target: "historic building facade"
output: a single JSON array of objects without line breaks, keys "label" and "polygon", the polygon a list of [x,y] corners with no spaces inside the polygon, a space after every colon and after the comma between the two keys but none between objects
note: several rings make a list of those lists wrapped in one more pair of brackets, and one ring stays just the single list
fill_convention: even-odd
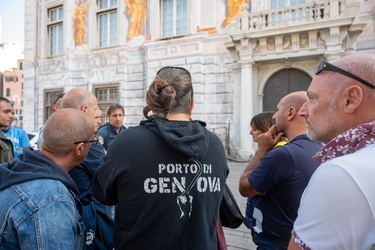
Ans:
[{"label": "historic building facade", "polygon": [[22,109],[23,105],[23,75],[24,77],[23,70],[23,61],[24,60],[20,59],[16,61],[18,66],[9,70],[5,70],[2,76],[2,96],[6,98],[13,103],[14,113],[14,117],[13,126],[22,127],[23,125],[23,113]]},{"label": "historic building facade", "polygon": [[49,98],[58,92],[65,92],[74,87],[86,88],[96,95],[104,115],[110,103],[117,102],[125,106],[125,124],[129,126],[138,124],[141,119],[145,93],[158,69],[164,66],[178,66],[187,68],[192,74],[196,103],[192,118],[206,121],[209,128],[217,130],[230,127],[231,144],[246,154],[252,151],[253,144],[249,135],[251,117],[260,112],[274,109],[282,96],[296,90],[306,90],[320,60],[331,60],[353,53],[375,53],[374,15],[375,1],[355,0],[264,0],[260,1],[206,0],[82,0],[78,1],[58,0],[31,0],[25,2],[26,11],[25,26],[24,130],[39,130],[47,116]]}]

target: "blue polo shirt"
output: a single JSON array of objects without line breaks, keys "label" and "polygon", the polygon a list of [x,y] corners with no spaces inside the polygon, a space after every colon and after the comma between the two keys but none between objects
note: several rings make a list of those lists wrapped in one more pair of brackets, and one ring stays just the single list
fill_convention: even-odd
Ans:
[{"label": "blue polo shirt", "polygon": [[311,158],[322,147],[321,143],[312,141],[305,135],[299,135],[290,142],[281,147],[275,148],[262,158],[261,162],[251,173],[248,177],[248,181],[256,190],[265,194],[254,201],[254,217],[256,220],[256,224],[253,229],[257,233],[272,239],[289,242],[293,225],[296,218],[301,196],[313,173],[317,168],[320,165]]}]

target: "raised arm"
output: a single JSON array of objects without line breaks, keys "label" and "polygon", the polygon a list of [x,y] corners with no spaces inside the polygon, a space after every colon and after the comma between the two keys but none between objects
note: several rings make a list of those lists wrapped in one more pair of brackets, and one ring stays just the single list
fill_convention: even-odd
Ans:
[{"label": "raised arm", "polygon": [[247,197],[251,197],[255,195],[261,194],[261,192],[255,190],[248,180],[249,174],[257,167],[261,160],[268,152],[272,150],[275,145],[279,142],[281,138],[284,134],[280,132],[275,138],[274,133],[276,126],[277,125],[273,125],[268,131],[258,136],[258,147],[253,158],[248,165],[244,171],[240,179],[239,184],[239,191],[242,196]]}]

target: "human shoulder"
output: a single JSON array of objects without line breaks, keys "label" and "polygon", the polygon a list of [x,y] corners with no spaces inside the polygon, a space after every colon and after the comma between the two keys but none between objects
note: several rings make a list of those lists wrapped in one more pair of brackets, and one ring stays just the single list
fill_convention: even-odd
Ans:
[{"label": "human shoulder", "polygon": [[12,126],[13,131],[14,131],[19,134],[23,136],[27,136],[27,134],[25,130],[19,127],[16,127]]},{"label": "human shoulder", "polygon": [[[366,197],[366,192],[373,193],[374,185],[369,187],[365,190],[360,187],[359,182],[336,161],[328,161],[320,166],[314,173],[301,199],[301,204],[298,212],[298,216],[294,224],[294,229],[299,238],[311,249],[320,249],[324,246],[328,249],[366,249],[358,246],[364,242],[365,232],[369,232],[370,228],[374,228],[373,220],[369,220],[374,212],[369,200],[369,196]],[[332,239],[341,239],[340,242]]]},{"label": "human shoulder", "polygon": [[[35,206],[41,207],[42,205],[60,200],[68,200],[73,201],[73,197],[71,192],[69,190],[61,181],[52,179],[36,179],[14,185],[27,195],[28,199],[32,201]],[[46,190],[42,192],[35,192],[35,190]]]},{"label": "human shoulder", "polygon": [[293,169],[293,159],[291,156],[290,152],[285,148],[284,147],[286,146],[282,146],[274,148],[265,155],[261,160],[261,162],[257,165],[256,170],[264,172],[267,171],[271,174],[276,174],[276,172],[283,171],[283,173],[288,175],[290,171],[284,171],[288,168],[289,169]]},{"label": "human shoulder", "polygon": [[11,142],[5,135],[5,133],[1,131],[0,134],[0,138],[1,140],[10,141]]},{"label": "human shoulder", "polygon": [[310,151],[314,153],[314,154],[323,146],[321,142],[311,140],[306,134],[304,134],[296,137],[292,140],[281,147],[276,147],[279,148],[283,148],[287,150],[291,153],[302,150],[307,151],[305,152]]},{"label": "human shoulder", "polygon": [[107,122],[107,123],[99,127],[98,132],[103,131],[108,128],[109,124],[109,122]]}]

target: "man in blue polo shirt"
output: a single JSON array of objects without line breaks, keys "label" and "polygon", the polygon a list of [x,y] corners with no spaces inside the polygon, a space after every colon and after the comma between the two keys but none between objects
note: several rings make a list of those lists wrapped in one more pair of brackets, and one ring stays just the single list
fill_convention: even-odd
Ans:
[{"label": "man in blue polo shirt", "polygon": [[[307,94],[303,91],[298,92],[294,92],[282,98],[277,106],[277,110],[273,117],[276,121],[276,125],[272,126],[269,131],[263,134],[258,137],[258,148],[253,158],[245,170],[240,180],[239,190],[242,196],[247,197],[251,197],[255,195],[262,195],[255,202],[253,216],[256,222],[252,230],[254,243],[258,245],[259,249],[287,249],[293,225],[296,218],[301,196],[310,179],[311,176],[319,165],[311,157],[322,147],[321,143],[311,141],[307,136],[307,127],[306,120],[302,117],[298,115],[298,111],[307,99]],[[289,139],[289,142],[282,147],[273,148],[283,135]],[[275,136],[275,131],[280,132]]]}]

